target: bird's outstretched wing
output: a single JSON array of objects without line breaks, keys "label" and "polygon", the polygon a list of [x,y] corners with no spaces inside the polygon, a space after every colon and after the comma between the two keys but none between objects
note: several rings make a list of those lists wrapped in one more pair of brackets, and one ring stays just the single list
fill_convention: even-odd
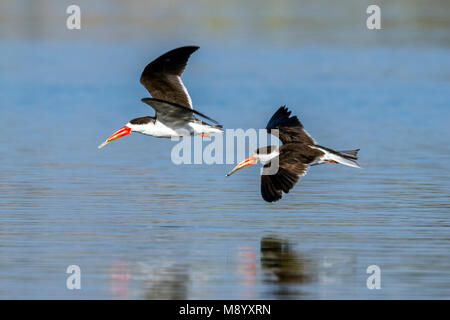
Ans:
[{"label": "bird's outstretched wing", "polygon": [[[314,139],[305,131],[303,126],[296,116],[290,116],[291,112],[285,106],[281,106],[275,113],[271,118],[268,123],[266,127],[268,133],[274,134],[281,140],[283,144],[295,142],[298,143],[302,143],[310,145],[314,145],[315,143]],[[277,135],[274,129],[279,130]]]},{"label": "bird's outstretched wing", "polygon": [[261,176],[261,194],[263,199],[268,202],[274,202],[280,200],[282,197],[282,192],[287,193],[292,189],[299,179],[299,176],[295,173],[289,170],[279,166],[277,173],[272,175],[264,174],[264,171],[267,170],[270,164],[266,164],[263,169],[263,172]]},{"label": "bird's outstretched wing", "polygon": [[[282,192],[287,193],[297,183],[301,176],[305,175],[310,163],[321,153],[319,150],[309,148],[302,144],[287,144],[280,147],[280,155],[264,166],[261,177],[261,193],[264,200],[270,202],[278,201],[282,196]],[[278,172],[276,169],[278,166]]]},{"label": "bird's outstretched wing", "polygon": [[193,109],[191,99],[181,79],[181,76],[187,64],[187,62],[191,54],[199,48],[198,46],[185,46],[169,51],[148,64],[143,71],[140,80],[141,84],[149,91],[153,98],[163,100]]},{"label": "bird's outstretched wing", "polygon": [[155,110],[156,114],[156,120],[166,124],[172,127],[176,126],[180,126],[185,123],[190,122],[196,120],[194,114],[198,115],[217,124],[219,123],[211,118],[197,111],[181,105],[158,99],[150,98],[142,98],[141,101],[149,105]]}]

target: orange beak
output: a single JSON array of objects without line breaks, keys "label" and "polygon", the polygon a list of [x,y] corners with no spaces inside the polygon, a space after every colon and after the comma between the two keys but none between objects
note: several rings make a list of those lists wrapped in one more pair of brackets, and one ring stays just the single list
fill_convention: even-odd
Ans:
[{"label": "orange beak", "polygon": [[131,133],[131,128],[124,126],[112,134],[105,142],[98,146],[99,149],[103,147],[112,141],[127,135]]},{"label": "orange beak", "polygon": [[233,168],[226,176],[229,176],[235,172],[243,168],[257,163],[258,159],[258,158],[252,155],[245,159]]}]

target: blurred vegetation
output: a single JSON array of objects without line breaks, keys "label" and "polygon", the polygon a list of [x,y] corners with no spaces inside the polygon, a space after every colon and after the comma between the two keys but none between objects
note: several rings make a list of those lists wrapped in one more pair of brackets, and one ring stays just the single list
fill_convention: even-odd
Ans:
[{"label": "blurred vegetation", "polygon": [[[38,39],[114,41],[164,41],[177,39],[199,43],[207,41],[217,41],[234,45],[241,43],[294,46],[305,44],[382,45],[423,45],[446,46],[450,45],[450,1],[442,0],[394,0],[390,1],[368,0],[351,0],[329,1],[322,0],[246,1],[230,0],[226,1],[200,0],[196,1],[174,0],[100,0],[96,1],[78,0],[73,2],[81,7],[82,15],[82,30],[77,33],[71,32],[65,28],[66,8],[71,3],[54,0],[0,0],[0,35],[2,39],[12,39],[29,38]],[[367,17],[366,9],[369,4],[378,4],[381,8],[383,30],[375,31],[367,30],[365,22]]]}]

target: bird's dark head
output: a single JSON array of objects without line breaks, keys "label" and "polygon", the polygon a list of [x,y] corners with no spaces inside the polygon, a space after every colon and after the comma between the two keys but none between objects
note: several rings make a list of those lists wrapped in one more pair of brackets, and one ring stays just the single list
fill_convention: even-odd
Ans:
[{"label": "bird's dark head", "polygon": [[153,123],[154,122],[154,118],[149,116],[143,116],[145,117],[141,117],[133,119],[129,121],[129,124],[134,125],[144,125],[149,123]]},{"label": "bird's dark head", "polygon": [[267,155],[271,154],[276,151],[278,151],[278,147],[273,145],[269,146],[267,146],[256,149],[255,154],[259,156],[260,155]]}]

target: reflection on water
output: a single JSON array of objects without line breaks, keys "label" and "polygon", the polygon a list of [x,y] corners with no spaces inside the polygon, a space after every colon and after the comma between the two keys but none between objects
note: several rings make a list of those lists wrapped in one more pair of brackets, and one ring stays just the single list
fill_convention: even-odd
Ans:
[{"label": "reflection on water", "polygon": [[[260,242],[260,247],[246,246],[240,246],[235,250],[236,270],[233,276],[235,280],[243,289],[241,298],[250,299],[261,298],[256,291],[259,287],[266,287],[268,296],[274,298],[291,298],[298,299],[302,298],[301,285],[312,280],[311,273],[315,270],[306,271],[307,260],[299,253],[293,250],[291,243],[276,236],[264,236]],[[132,264],[122,260],[115,261],[109,271],[111,297],[118,299],[143,298],[148,299],[189,299],[203,292],[202,285],[212,280],[207,276],[212,272],[203,266],[196,266],[158,259],[154,261],[149,260],[136,262]],[[221,286],[219,281],[210,284]],[[207,296],[201,296],[205,298],[212,298]]]},{"label": "reflection on water", "polygon": [[178,265],[167,267],[154,270],[150,269],[145,271],[149,278],[145,280],[145,298],[148,299],[188,299],[189,276],[186,272],[186,266]]},{"label": "reflection on water", "polygon": [[288,241],[270,237],[266,237],[261,240],[261,263],[262,267],[267,273],[267,277],[266,281],[271,282],[273,281],[281,284],[284,283],[301,283],[306,282],[307,278],[305,271],[305,262],[302,256],[294,252],[291,248],[291,246]]},{"label": "reflection on water", "polygon": [[301,292],[299,286],[291,286],[288,284],[301,284],[307,282],[309,278],[307,274],[306,265],[307,263],[302,255],[299,254],[292,250],[291,245],[288,241],[273,237],[266,237],[261,240],[261,266],[264,273],[264,281],[276,284],[275,290],[272,293],[275,297],[283,299],[292,296],[297,299],[301,297]]},{"label": "reflection on water", "polygon": [[165,265],[158,261],[151,263],[149,261],[136,263],[134,266],[127,262],[118,260],[114,263],[110,270],[109,276],[110,280],[110,293],[112,298],[119,299],[127,299],[136,298],[174,300],[189,299],[188,291],[189,283],[189,267],[185,265],[167,264]]},{"label": "reflection on water", "polygon": [[114,263],[110,270],[110,292],[113,297],[117,299],[129,299],[129,292],[130,272],[128,264],[126,261],[119,261],[114,262]]},{"label": "reflection on water", "polygon": [[[115,260],[109,270],[109,293],[112,298],[119,299],[193,299],[197,298],[208,299],[213,298],[208,294],[213,286],[225,291],[229,285],[241,288],[236,292],[222,292],[223,297],[229,298],[256,299],[264,298],[279,299],[309,299],[313,297],[321,297],[323,288],[343,287],[361,280],[363,283],[365,278],[358,279],[357,274],[362,273],[362,269],[358,271],[359,266],[353,255],[345,255],[329,252],[323,255],[305,254],[294,248],[294,244],[290,240],[282,238],[278,235],[268,235],[261,238],[259,246],[247,245],[239,245],[231,250],[231,257],[227,257],[224,267],[217,265],[212,261],[202,264],[184,263],[182,258],[173,258],[148,259],[131,263],[123,260]],[[234,272],[229,273],[228,266],[231,260],[235,268]]]},{"label": "reflection on water", "polygon": [[[449,20],[445,17],[450,1],[437,1],[442,6],[431,6],[425,1],[398,1],[382,4],[383,30],[373,33],[364,27],[365,3],[352,1],[269,1],[221,2],[219,10],[213,1],[200,1],[189,5],[184,1],[79,1],[85,21],[80,31],[69,32],[64,25],[65,9],[62,1],[46,1],[39,7],[32,1],[0,1],[0,179],[0,298],[226,299],[266,298],[313,299],[450,298],[449,214],[450,166],[449,155],[450,79]],[[263,202],[260,195],[259,168],[251,168],[227,181],[223,175],[231,169],[224,165],[173,165],[169,158],[173,142],[134,134],[98,152],[97,143],[126,120],[151,113],[138,99],[148,95],[138,80],[143,66],[152,58],[176,46],[196,43],[202,47],[191,60],[183,78],[197,107],[229,128],[262,128],[279,105],[287,104],[319,143],[338,149],[360,147],[362,171],[330,164],[311,168],[290,193],[275,205]],[[82,274],[82,290],[67,290],[65,285],[67,265],[79,264]],[[382,273],[382,290],[367,290],[367,265],[379,265]]]}]

